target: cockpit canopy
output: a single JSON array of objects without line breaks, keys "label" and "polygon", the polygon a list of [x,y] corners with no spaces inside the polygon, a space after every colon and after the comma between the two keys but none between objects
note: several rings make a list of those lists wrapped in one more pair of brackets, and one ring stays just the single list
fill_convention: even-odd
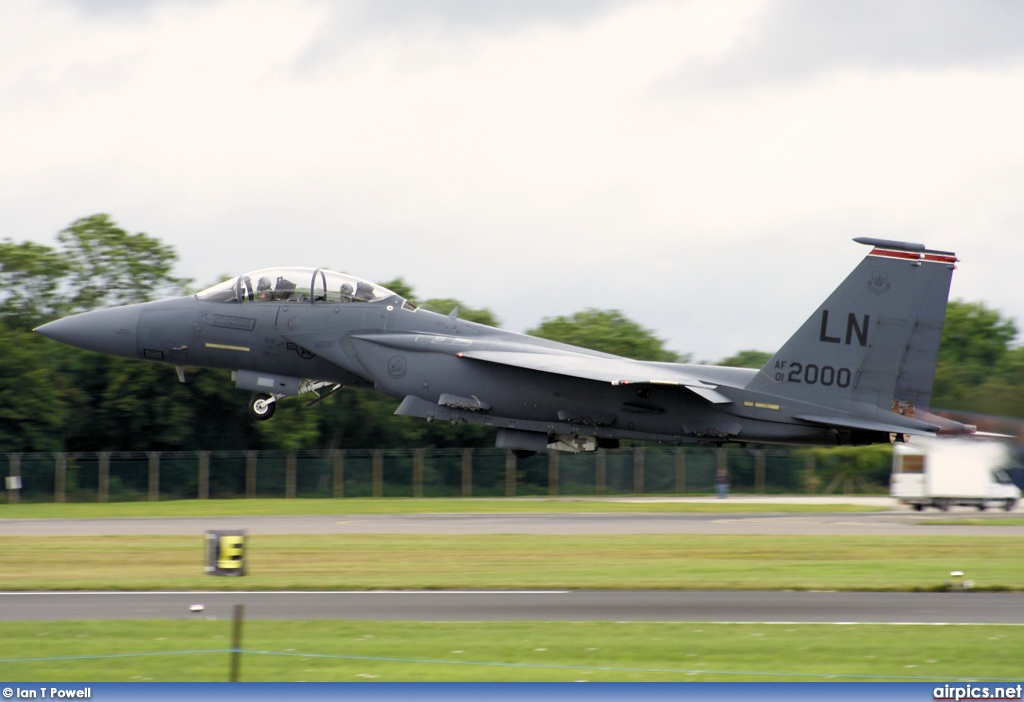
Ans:
[{"label": "cockpit canopy", "polygon": [[302,268],[269,268],[250,272],[211,287],[197,294],[197,299],[213,302],[236,302],[240,303],[284,301],[318,303],[370,302],[398,296],[388,289],[350,275],[322,269]]}]

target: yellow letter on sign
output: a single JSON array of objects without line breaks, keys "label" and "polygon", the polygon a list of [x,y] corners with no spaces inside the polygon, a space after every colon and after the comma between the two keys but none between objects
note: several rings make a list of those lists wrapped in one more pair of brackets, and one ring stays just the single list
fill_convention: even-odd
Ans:
[{"label": "yellow letter on sign", "polygon": [[219,540],[219,557],[217,563],[218,568],[224,570],[237,569],[242,567],[244,563],[244,543],[245,537],[240,535],[230,535],[228,536],[221,536]]},{"label": "yellow letter on sign", "polygon": [[205,573],[216,576],[244,576],[246,572],[244,553],[246,537],[246,532],[241,530],[227,530],[223,531],[206,531],[206,558]]}]

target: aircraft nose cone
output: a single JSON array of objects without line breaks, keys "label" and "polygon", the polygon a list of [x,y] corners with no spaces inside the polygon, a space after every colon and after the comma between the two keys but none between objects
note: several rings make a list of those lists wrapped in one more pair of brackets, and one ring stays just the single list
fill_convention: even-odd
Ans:
[{"label": "aircraft nose cone", "polygon": [[53,340],[80,348],[100,353],[131,358],[138,358],[136,343],[137,329],[140,313],[140,305],[127,306],[86,312],[61,319],[39,326],[35,331]]}]

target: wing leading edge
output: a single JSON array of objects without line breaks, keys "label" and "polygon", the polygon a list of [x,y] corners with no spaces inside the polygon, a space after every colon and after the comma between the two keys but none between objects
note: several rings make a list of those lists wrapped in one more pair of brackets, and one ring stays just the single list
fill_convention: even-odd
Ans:
[{"label": "wing leading edge", "polygon": [[352,339],[406,351],[445,353],[474,362],[481,362],[619,385],[646,384],[684,387],[709,402],[717,404],[732,403],[732,399],[718,391],[719,384],[707,382],[691,374],[660,364],[653,368],[651,363],[607,355],[591,355],[569,351],[556,350],[510,341],[479,342],[474,340],[444,335],[426,334],[411,335],[385,333],[355,335]]},{"label": "wing leading edge", "polygon": [[457,353],[461,358],[608,383],[612,385],[648,384],[684,387],[710,402],[720,404],[733,402],[730,398],[717,391],[717,386],[685,373],[659,367],[656,375],[645,363],[627,359],[591,357],[581,354],[557,354],[540,352],[528,347],[522,351],[499,351],[468,349]]}]

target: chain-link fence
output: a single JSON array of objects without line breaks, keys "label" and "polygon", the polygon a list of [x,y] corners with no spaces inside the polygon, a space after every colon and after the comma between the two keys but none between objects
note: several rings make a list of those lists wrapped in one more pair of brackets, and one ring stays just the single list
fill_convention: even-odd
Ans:
[{"label": "chain-link fence", "polygon": [[552,452],[520,459],[503,449],[396,449],[281,452],[261,451],[135,452],[0,454],[0,472],[20,480],[20,489],[7,489],[7,502],[90,502],[257,497],[341,498],[346,497],[484,497],[548,495],[712,494],[717,469],[725,468],[732,491],[747,493],[815,493],[821,491],[885,492],[888,478],[888,451],[875,451],[874,466],[855,481],[836,480],[844,465],[821,451],[767,448],[635,447],[576,454]]}]

